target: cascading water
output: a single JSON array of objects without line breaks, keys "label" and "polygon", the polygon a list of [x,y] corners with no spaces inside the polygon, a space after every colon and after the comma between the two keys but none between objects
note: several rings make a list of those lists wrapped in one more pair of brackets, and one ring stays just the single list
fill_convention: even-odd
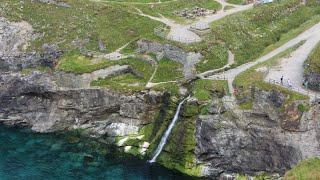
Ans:
[{"label": "cascading water", "polygon": [[179,117],[179,115],[181,107],[186,100],[190,98],[190,96],[186,98],[180,102],[178,106],[174,117],[172,121],[162,138],[157,148],[153,157],[149,162],[152,163],[156,162],[157,157],[159,156],[163,148],[164,147],[171,132]]}]

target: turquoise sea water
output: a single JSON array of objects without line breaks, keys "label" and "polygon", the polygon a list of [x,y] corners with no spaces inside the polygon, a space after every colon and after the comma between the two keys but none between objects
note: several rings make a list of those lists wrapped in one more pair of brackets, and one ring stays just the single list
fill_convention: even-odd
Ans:
[{"label": "turquoise sea water", "polygon": [[126,155],[122,155],[110,147],[105,146],[95,142],[91,139],[86,139],[80,138],[74,135],[66,134],[40,134],[32,133],[27,130],[15,128],[10,128],[0,125],[0,180],[13,180],[17,179],[36,180],[64,179],[62,180],[77,179],[106,179],[115,180],[119,179],[130,180],[159,179],[190,179],[177,173],[156,165],[151,165],[142,160]]}]

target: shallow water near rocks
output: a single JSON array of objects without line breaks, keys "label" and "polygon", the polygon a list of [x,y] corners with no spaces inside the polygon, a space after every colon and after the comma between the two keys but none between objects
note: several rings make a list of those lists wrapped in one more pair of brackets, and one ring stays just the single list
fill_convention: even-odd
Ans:
[{"label": "shallow water near rocks", "polygon": [[164,168],[155,164],[151,165],[142,160],[126,155],[122,155],[107,147],[93,141],[89,139],[85,139],[65,134],[43,134],[33,133],[24,129],[14,128],[10,128],[0,125],[0,180],[13,179],[61,179],[65,180],[72,179],[126,179],[130,180],[159,179],[163,180],[170,179],[190,179],[181,174]]}]

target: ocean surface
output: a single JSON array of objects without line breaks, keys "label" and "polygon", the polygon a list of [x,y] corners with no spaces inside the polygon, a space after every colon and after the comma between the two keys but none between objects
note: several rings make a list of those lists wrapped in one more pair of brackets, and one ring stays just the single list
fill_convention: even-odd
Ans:
[{"label": "ocean surface", "polygon": [[84,139],[74,133],[68,134],[43,134],[33,133],[26,129],[10,128],[0,125],[0,180],[13,180],[17,179],[36,180],[58,180],[60,179],[65,180],[74,179],[78,180],[82,179],[133,180],[156,179],[156,180],[179,179],[190,179],[178,173],[164,168],[155,164],[151,165],[145,161],[131,156],[118,153],[112,148],[96,142],[91,139]]}]

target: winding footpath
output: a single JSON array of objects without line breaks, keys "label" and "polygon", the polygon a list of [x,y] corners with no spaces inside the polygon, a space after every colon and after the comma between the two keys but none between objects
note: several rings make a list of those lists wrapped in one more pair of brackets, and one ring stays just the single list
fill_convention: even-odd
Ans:
[{"label": "winding footpath", "polygon": [[[303,63],[307,58],[310,53],[320,40],[320,22],[309,29],[305,31],[296,37],[292,39],[280,47],[252,62],[247,63],[230,70],[210,76],[208,79],[217,80],[224,79],[228,80],[229,87],[229,91],[233,92],[232,84],[236,76],[254,66],[258,64],[266,61],[279,54],[296,45],[302,41],[307,41],[293,53],[292,52],[292,57],[288,58],[285,62],[280,71],[279,70],[277,74],[274,70],[270,72],[267,78],[271,79],[272,78],[279,79],[283,75],[290,78],[292,82],[293,87],[298,87],[301,89],[303,89],[302,85],[303,71]],[[320,95],[319,93],[312,92],[314,93],[310,94],[310,92],[306,90],[303,90],[298,93],[301,93],[307,95],[313,99],[315,95]],[[298,91],[294,88],[291,90]]]},{"label": "winding footpath", "polygon": [[94,55],[94,58],[101,59],[105,59],[114,61],[115,60],[119,60],[124,59],[135,56],[133,54],[125,55],[120,52],[129,45],[132,41],[131,41],[127,43],[113,52],[112,52],[108,54]]}]

